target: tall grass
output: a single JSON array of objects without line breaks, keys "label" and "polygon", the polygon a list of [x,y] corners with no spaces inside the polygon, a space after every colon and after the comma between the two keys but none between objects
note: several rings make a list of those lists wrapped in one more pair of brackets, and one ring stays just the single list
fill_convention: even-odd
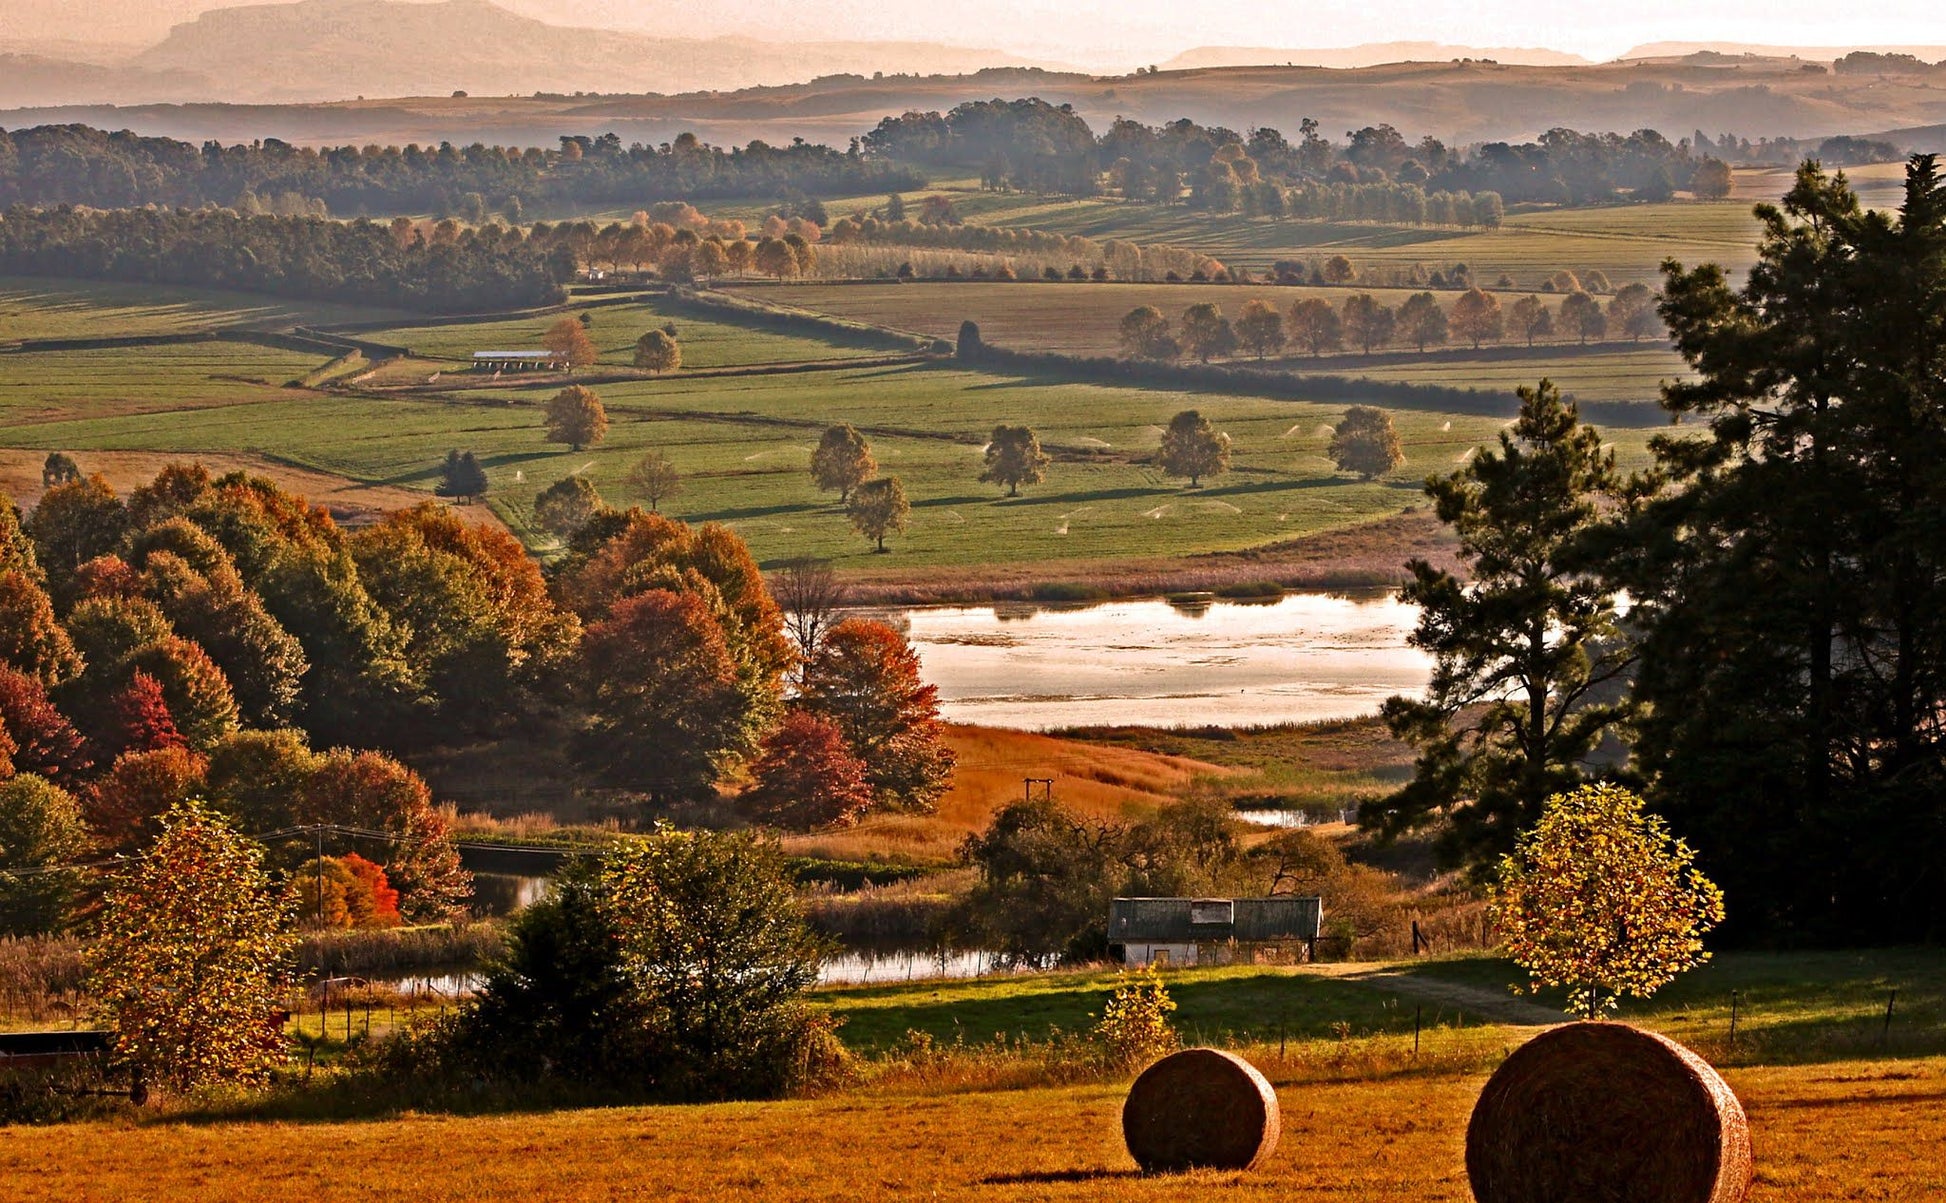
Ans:
[{"label": "tall grass", "polygon": [[505,926],[493,920],[461,924],[335,932],[313,932],[302,936],[297,953],[297,967],[300,977],[341,976],[379,978],[429,972],[478,969],[505,949]]}]

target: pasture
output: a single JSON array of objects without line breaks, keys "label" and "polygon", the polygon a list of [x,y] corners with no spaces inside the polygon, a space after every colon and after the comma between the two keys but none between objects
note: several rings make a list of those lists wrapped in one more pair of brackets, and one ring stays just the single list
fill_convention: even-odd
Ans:
[{"label": "pasture", "polygon": [[297,302],[251,294],[178,286],[0,277],[0,346],[24,340],[182,334],[228,326],[274,329],[295,324],[323,324],[384,318],[384,312],[323,302]]},{"label": "pasture", "polygon": [[[955,338],[962,320],[976,321],[986,342],[1003,348],[1089,356],[1120,355],[1119,322],[1134,307],[1152,304],[1175,323],[1192,304],[1214,303],[1233,320],[1250,300],[1263,300],[1287,315],[1296,300],[1319,297],[1337,309],[1356,292],[1367,291],[1393,309],[1418,290],[1170,284],[991,282],[893,284],[756,286],[744,290],[754,297],[780,300],[821,312],[941,338]],[[1516,385],[1550,377],[1566,392],[1590,400],[1655,402],[1661,380],[1685,376],[1687,366],[1665,343],[1615,341],[1583,345],[1573,338],[1550,337],[1531,347],[1511,334],[1505,341],[1476,350],[1464,345],[1434,346],[1423,352],[1395,345],[1367,356],[1353,351],[1314,357],[1292,346],[1264,365],[1281,370],[1511,392]],[[1559,310],[1561,296],[1537,293],[1552,314]],[[1435,293],[1447,309],[1458,293]],[[1500,292],[1503,311],[1518,295]]]},{"label": "pasture", "polygon": [[[857,1083],[816,1097],[773,1102],[473,1115],[410,1114],[357,1119],[304,1115],[305,1156],[289,1156],[292,1128],[218,1100],[198,1115],[164,1112],[141,1120],[0,1130],[0,1171],[20,1200],[253,1199],[271,1192],[339,1198],[393,1193],[404,1176],[423,1199],[992,1199],[1352,1199],[1382,1203],[1465,1203],[1464,1124],[1484,1079],[1545,1015],[1504,995],[1505,964],[1476,959],[1379,965],[1183,970],[1167,975],[1184,1035],[1235,1049],[1259,1065],[1279,1091],[1284,1131],[1278,1150],[1259,1172],[1141,1178],[1122,1147],[1117,1117],[1128,1080],[1059,1061],[1059,1035],[1087,1028],[1114,979],[1100,971],[819,990],[816,1003],[844,1019],[844,1039],[870,1056]],[[1750,1198],[1758,1203],[1918,1203],[1946,1192],[1946,1132],[1936,1120],[1946,1096],[1946,1067],[1936,1023],[1942,984],[1937,958],[1919,950],[1870,953],[1731,955],[1685,979],[1631,1018],[1692,1042],[1721,1067],[1750,1115],[1759,1172]],[[1889,987],[1914,1004],[1882,1047],[1872,1043]],[[1740,989],[1746,1031],[1789,1034],[1726,1045],[1729,990]],[[1418,1054],[1413,1053],[1413,1014],[1424,1022]]]},{"label": "pasture", "polygon": [[[675,325],[685,368],[716,368],[835,359],[871,353],[833,340],[773,333],[706,319],[665,301],[650,299],[623,305],[592,306],[579,310],[590,318],[588,333],[600,351],[600,366],[631,367],[635,342],[645,331]],[[409,347],[415,358],[451,365],[468,362],[474,350],[527,350],[541,346],[543,335],[562,315],[551,311],[512,319],[390,327],[368,333],[376,341]]]},{"label": "pasture", "polygon": [[[674,321],[690,371],[597,385],[613,424],[605,441],[580,453],[545,441],[540,409],[566,378],[491,379],[453,371],[473,349],[535,342],[558,313],[370,329],[383,315],[359,324],[374,340],[412,346],[416,355],[369,372],[349,367],[330,388],[301,386],[323,366],[316,356],[228,341],[0,355],[0,450],[21,474],[48,451],[69,451],[90,471],[195,457],[301,474],[308,490],[367,508],[430,495],[448,449],[472,450],[488,468],[490,510],[542,555],[557,545],[530,520],[534,495],[571,472],[587,476],[610,504],[640,503],[625,476],[645,451],[664,453],[685,477],[682,492],[662,505],[673,517],[731,525],[766,563],[801,554],[830,557],[855,577],[927,579],[932,573],[1024,570],[1071,578],[1095,566],[1238,552],[1363,529],[1418,504],[1424,476],[1449,470],[1500,429],[1505,418],[1397,409],[1407,463],[1373,482],[1338,473],[1325,455],[1332,427],[1355,397],[1325,380],[1310,400],[1283,401],[1163,387],[1105,385],[965,369],[949,363],[874,363],[852,339],[751,329],[719,315],[695,316],[662,297],[584,308],[607,366],[624,365],[641,330]],[[1138,294],[1220,295],[1229,309],[1255,290],[1126,286],[935,285],[764,290],[848,316],[950,336],[968,312],[993,323],[995,342],[1051,332],[1086,350]],[[1564,346],[1494,353],[1395,354],[1322,361],[1322,367],[1388,379],[1476,383],[1502,392],[1501,413],[1512,413],[1511,387],[1552,372],[1571,393],[1601,400],[1644,400],[1672,356],[1646,348]],[[881,473],[901,477],[914,510],[884,557],[851,529],[834,495],[818,493],[807,474],[811,449],[823,428],[850,421],[870,437]],[[1170,416],[1191,407],[1202,411],[1235,442],[1231,471],[1193,490],[1149,463]],[[1012,498],[978,480],[986,435],[1000,422],[1032,425],[1054,459],[1045,481]],[[1625,463],[1641,462],[1645,431],[1615,431]]]}]

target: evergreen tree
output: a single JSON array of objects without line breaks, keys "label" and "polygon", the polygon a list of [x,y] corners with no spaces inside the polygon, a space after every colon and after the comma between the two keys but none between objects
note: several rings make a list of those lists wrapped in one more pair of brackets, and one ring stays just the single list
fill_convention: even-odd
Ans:
[{"label": "evergreen tree", "polygon": [[1448,819],[1439,841],[1447,859],[1480,869],[1512,848],[1516,834],[1539,820],[1544,801],[1580,782],[1588,756],[1623,712],[1612,696],[1632,658],[1621,636],[1611,587],[1591,573],[1589,543],[1599,528],[1601,499],[1617,489],[1612,456],[1549,382],[1520,390],[1521,411],[1513,427],[1459,470],[1426,485],[1440,519],[1454,528],[1466,572],[1462,576],[1417,559],[1408,565],[1413,578],[1399,596],[1422,611],[1411,643],[1435,656],[1433,676],[1424,698],[1393,697],[1383,711],[1393,735],[1419,747],[1413,780],[1398,792],[1361,807],[1360,822],[1388,836]]}]

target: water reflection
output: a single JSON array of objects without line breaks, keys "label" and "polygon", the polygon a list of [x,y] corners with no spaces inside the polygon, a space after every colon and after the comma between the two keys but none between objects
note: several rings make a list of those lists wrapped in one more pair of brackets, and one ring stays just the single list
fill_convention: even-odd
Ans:
[{"label": "water reflection", "polygon": [[1087,606],[1022,605],[920,608],[899,612],[922,659],[926,678],[939,687],[943,714],[954,721],[1027,729],[1093,725],[1253,725],[1352,717],[1372,713],[1390,694],[1422,692],[1430,675],[1430,658],[1406,644],[1418,612],[1388,595],[1292,594],[1266,604],[1195,599],[1129,601]]}]

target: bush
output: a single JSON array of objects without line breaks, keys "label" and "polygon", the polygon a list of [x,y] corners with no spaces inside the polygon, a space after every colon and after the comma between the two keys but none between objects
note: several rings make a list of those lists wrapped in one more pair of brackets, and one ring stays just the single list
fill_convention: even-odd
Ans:
[{"label": "bush", "polygon": [[1117,986],[1092,1031],[1111,1063],[1122,1068],[1132,1068],[1146,1064],[1176,1049],[1180,1042],[1168,1016],[1177,1008],[1154,966],[1150,965],[1132,974],[1125,971],[1119,975]]}]

